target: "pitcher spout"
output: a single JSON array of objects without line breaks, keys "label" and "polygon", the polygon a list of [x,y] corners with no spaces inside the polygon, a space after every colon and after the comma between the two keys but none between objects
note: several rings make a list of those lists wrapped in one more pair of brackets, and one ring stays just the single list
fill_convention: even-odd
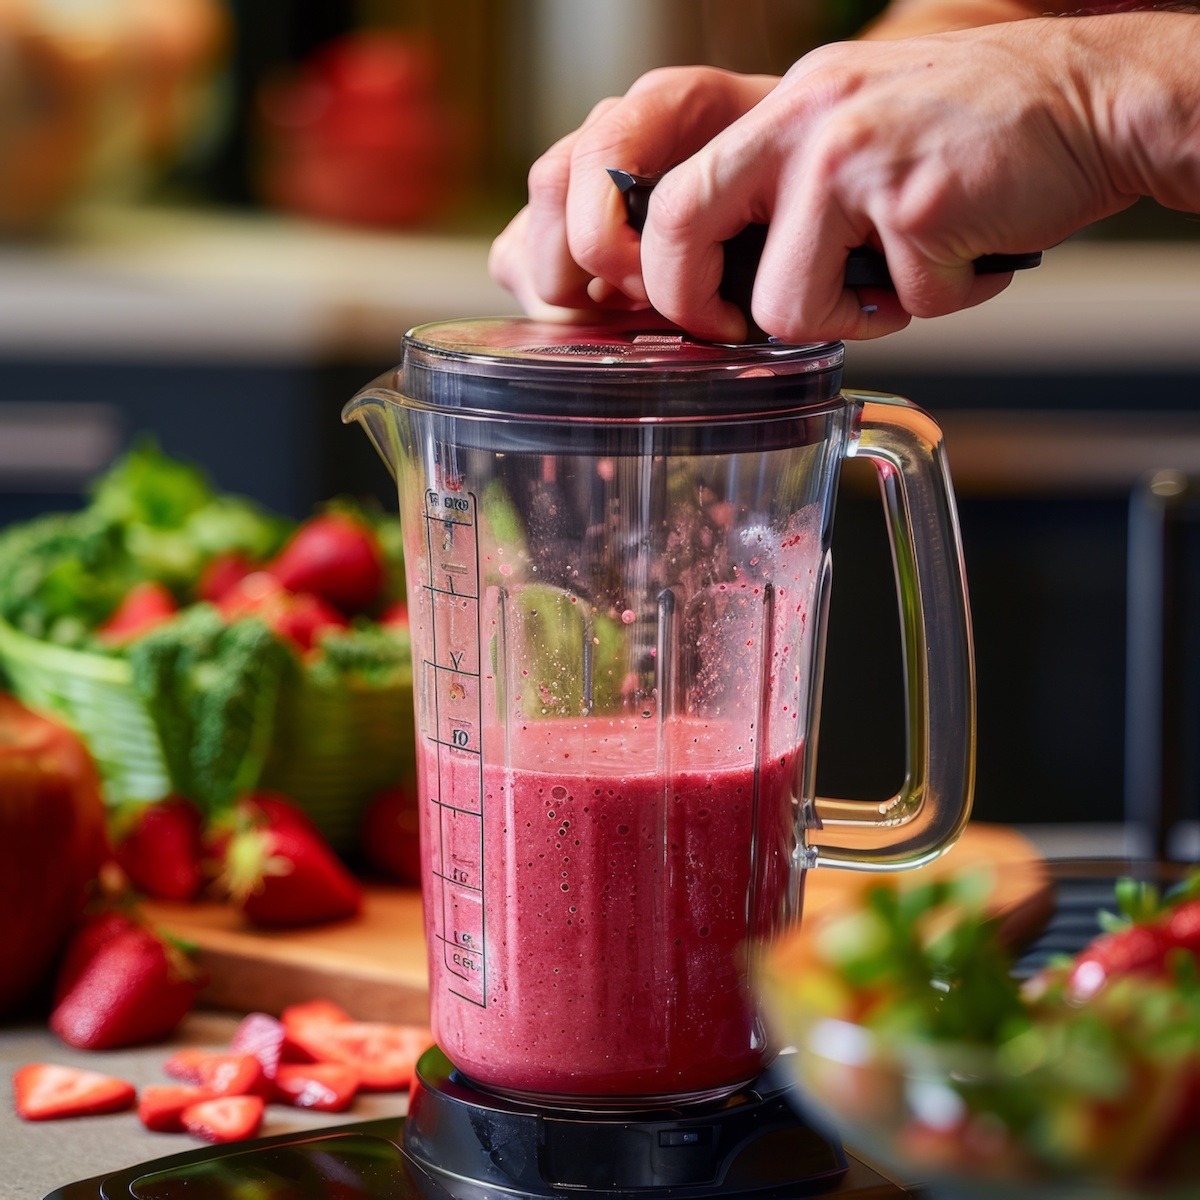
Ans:
[{"label": "pitcher spout", "polygon": [[398,474],[399,446],[397,441],[394,411],[400,395],[390,386],[394,373],[388,372],[368,385],[347,402],[342,411],[342,421],[347,424],[358,421],[394,478]]}]

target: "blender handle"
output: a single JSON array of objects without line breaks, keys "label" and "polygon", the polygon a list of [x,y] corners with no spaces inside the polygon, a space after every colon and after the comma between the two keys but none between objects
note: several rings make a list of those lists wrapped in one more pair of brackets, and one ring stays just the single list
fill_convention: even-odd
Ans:
[{"label": "blender handle", "polygon": [[956,506],[939,428],[929,415],[899,396],[847,392],[846,399],[858,409],[845,456],[870,459],[876,467],[887,517],[899,598],[904,656],[907,731],[905,780],[899,794],[880,804],[820,798],[814,799],[815,828],[838,834],[839,842],[808,845],[809,866],[827,865],[866,870],[894,870],[922,865],[952,847],[967,821],[972,801],[975,765],[975,692],[971,624]]}]

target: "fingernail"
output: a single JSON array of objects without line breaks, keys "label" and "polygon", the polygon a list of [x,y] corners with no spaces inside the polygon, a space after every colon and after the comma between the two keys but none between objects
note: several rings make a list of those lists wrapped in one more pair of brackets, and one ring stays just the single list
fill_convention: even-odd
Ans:
[{"label": "fingernail", "polygon": [[878,305],[874,304],[862,305],[860,311],[865,314],[870,315],[876,313],[878,310]]}]

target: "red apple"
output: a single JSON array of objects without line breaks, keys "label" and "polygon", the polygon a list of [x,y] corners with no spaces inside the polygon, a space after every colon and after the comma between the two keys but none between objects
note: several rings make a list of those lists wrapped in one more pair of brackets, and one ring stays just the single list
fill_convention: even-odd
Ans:
[{"label": "red apple", "polygon": [[94,879],[106,856],[105,815],[96,768],[81,740],[69,730],[27,709],[11,696],[0,694],[0,931],[0,1016],[23,1004],[48,975],[82,909],[89,883]]}]

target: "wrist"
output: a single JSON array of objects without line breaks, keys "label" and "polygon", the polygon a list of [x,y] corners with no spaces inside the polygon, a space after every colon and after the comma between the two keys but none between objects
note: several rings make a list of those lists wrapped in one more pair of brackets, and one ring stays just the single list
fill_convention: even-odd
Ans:
[{"label": "wrist", "polygon": [[1089,113],[1114,186],[1124,193],[1151,197],[1168,208],[1200,212],[1200,80],[1195,65],[1200,59],[1200,15],[1186,12],[1145,11],[1069,19],[1066,23],[1085,49]]}]

